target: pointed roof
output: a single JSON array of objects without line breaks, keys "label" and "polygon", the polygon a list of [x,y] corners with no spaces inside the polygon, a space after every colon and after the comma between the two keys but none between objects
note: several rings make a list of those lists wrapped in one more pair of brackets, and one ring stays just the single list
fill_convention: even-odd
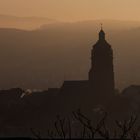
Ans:
[{"label": "pointed roof", "polygon": [[103,30],[103,24],[101,22],[101,29],[99,33],[99,40],[105,40],[105,32]]}]

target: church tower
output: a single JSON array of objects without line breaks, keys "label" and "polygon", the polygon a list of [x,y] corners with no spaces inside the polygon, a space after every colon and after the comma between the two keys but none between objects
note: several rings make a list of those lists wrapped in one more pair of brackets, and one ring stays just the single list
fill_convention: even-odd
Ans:
[{"label": "church tower", "polygon": [[114,79],[113,62],[113,51],[110,45],[111,44],[108,44],[105,38],[105,33],[101,26],[101,29],[99,33],[99,38],[96,44],[93,46],[91,54],[91,68],[89,72],[89,79],[90,91],[98,98],[107,98],[112,97],[112,96],[114,92]]}]

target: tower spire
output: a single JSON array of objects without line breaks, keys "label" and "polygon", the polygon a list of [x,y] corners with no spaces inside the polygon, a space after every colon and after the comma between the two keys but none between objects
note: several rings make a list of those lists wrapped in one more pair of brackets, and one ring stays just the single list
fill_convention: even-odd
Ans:
[{"label": "tower spire", "polygon": [[101,22],[100,26],[101,24],[101,30],[103,30],[103,24]]},{"label": "tower spire", "polygon": [[101,29],[99,33],[99,40],[105,40],[105,32],[103,30],[103,24],[101,22],[100,26],[101,24]]}]

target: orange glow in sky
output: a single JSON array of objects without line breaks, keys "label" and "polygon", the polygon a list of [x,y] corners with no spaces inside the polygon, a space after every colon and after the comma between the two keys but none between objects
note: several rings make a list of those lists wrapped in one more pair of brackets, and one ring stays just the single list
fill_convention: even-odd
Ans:
[{"label": "orange glow in sky", "polygon": [[140,0],[0,0],[0,14],[8,15],[21,16],[32,16],[45,17],[52,18],[60,20],[67,20],[71,21],[75,20],[96,19],[118,19],[123,20],[140,20]]}]

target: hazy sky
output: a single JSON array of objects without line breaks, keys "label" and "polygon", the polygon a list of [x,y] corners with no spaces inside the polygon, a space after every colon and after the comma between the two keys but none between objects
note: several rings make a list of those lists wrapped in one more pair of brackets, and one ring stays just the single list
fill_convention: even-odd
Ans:
[{"label": "hazy sky", "polygon": [[51,18],[54,18],[62,20],[75,20],[96,19],[114,19],[135,20],[140,20],[140,0],[0,0],[0,14],[4,14],[20,16],[39,16]]}]

